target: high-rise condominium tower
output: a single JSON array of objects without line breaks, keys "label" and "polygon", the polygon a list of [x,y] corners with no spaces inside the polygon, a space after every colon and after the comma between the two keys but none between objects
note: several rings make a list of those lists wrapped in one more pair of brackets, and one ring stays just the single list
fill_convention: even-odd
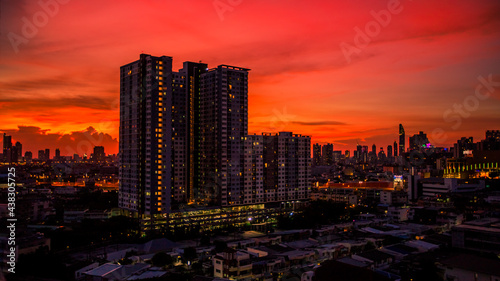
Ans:
[{"label": "high-rise condominium tower", "polygon": [[307,180],[310,173],[310,137],[282,132],[275,135],[248,136],[248,69],[226,65],[210,69],[203,63],[185,62],[178,72],[172,71],[172,58],[167,56],[158,57],[142,54],[139,60],[120,67],[120,171],[119,206],[139,215],[151,216],[167,214],[187,205],[226,207],[305,199],[308,191]]}]

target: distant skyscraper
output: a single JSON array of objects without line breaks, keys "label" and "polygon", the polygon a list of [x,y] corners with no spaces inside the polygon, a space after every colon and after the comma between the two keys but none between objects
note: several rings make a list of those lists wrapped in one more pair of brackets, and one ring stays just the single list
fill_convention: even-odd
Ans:
[{"label": "distant skyscraper", "polygon": [[493,151],[500,150],[500,130],[488,130],[487,132],[486,130],[486,135],[485,139],[480,141],[477,145],[477,149],[479,150],[486,151]]},{"label": "distant skyscraper", "polygon": [[398,145],[396,141],[395,140],[393,145],[394,151],[394,155],[395,157],[398,156]]},{"label": "distant skyscraper", "polygon": [[60,150],[61,149],[57,148],[55,150],[55,155],[54,159],[56,160],[60,160],[61,156],[60,154]]},{"label": "distant skyscraper", "polygon": [[459,140],[456,141],[458,142],[454,144],[454,157],[457,158],[462,158],[464,157],[464,153],[463,152],[467,150],[472,150],[476,149],[476,146],[473,141],[473,137],[468,138],[464,137],[463,137]]},{"label": "distant skyscraper", "polygon": [[401,156],[406,152],[405,145],[405,132],[404,128],[402,124],[399,124],[399,155],[401,155]]},{"label": "distant skyscraper", "polygon": [[3,157],[4,157],[3,161],[8,163],[12,162],[12,141],[11,136],[7,136],[6,133],[4,133],[3,138]]},{"label": "distant skyscraper", "polygon": [[329,143],[326,144],[322,146],[322,159],[323,165],[325,165],[329,166],[333,164],[333,151],[334,145]]},{"label": "distant skyscraper", "polygon": [[50,156],[50,149],[46,148],[45,150],[45,154],[44,154],[46,162],[47,161],[51,159]]},{"label": "distant skyscraper", "polygon": [[321,150],[322,148],[320,144],[314,144],[313,147],[313,165],[316,166],[320,166],[322,163],[322,157]]},{"label": "distant skyscraper", "polygon": [[33,158],[32,152],[30,151],[26,151],[24,155],[25,161],[27,163],[31,163]]},{"label": "distant skyscraper", "polygon": [[95,146],[93,152],[93,160],[97,162],[101,162],[105,160],[105,154],[104,147],[102,146]]},{"label": "distant skyscraper", "polygon": [[377,148],[375,144],[373,144],[372,147],[372,154],[376,156],[377,154]]},{"label": "distant skyscraper", "polygon": [[362,146],[358,143],[356,148],[356,152],[355,150],[354,155],[357,161],[360,161],[362,157]]},{"label": "distant skyscraper", "polygon": [[393,147],[390,145],[388,145],[387,150],[387,157],[391,158],[392,156],[393,158]]},{"label": "distant skyscraper", "polygon": [[350,158],[350,151],[349,150],[345,150],[344,156],[346,157],[344,158]]},{"label": "distant skyscraper", "polygon": [[383,147],[380,147],[380,150],[378,154],[378,158],[381,160],[384,160],[386,157],[386,155],[384,151]]},{"label": "distant skyscraper", "polygon": [[38,153],[38,161],[45,161],[46,159],[45,154],[45,150],[39,150]]},{"label": "distant skyscraper", "polygon": [[15,144],[17,155],[18,162],[19,161],[23,160],[22,159],[22,145],[18,140]]},{"label": "distant skyscraper", "polygon": [[410,150],[420,150],[427,147],[427,144],[429,144],[429,141],[426,134],[421,131],[420,130],[419,134],[416,134],[409,138],[409,144]]}]

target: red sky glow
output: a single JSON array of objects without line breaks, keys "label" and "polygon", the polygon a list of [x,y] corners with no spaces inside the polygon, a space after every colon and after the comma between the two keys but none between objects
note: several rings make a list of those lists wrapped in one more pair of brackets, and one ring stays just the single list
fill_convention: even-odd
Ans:
[{"label": "red sky glow", "polygon": [[[119,67],[138,59],[141,52],[157,56],[165,55],[174,57],[174,70],[180,69],[183,61],[203,61],[213,67],[221,63],[249,68],[249,133],[288,131],[312,136],[312,142],[332,142],[335,150],[353,149],[356,143],[386,147],[397,139],[399,122],[404,125],[408,136],[424,131],[435,145],[448,147],[462,136],[473,136],[476,141],[482,139],[486,130],[500,128],[500,1],[425,1],[421,0],[355,1],[242,0],[238,1],[217,0],[153,1],[42,0],[52,4],[43,8],[38,1],[0,0],[0,131],[12,135],[14,140],[23,143],[23,150],[35,151],[45,148],[60,148],[62,155],[89,153],[93,145],[105,145],[107,153],[118,153],[119,109]],[[479,99],[475,91],[481,83],[481,77],[490,81],[490,87],[479,86],[484,99]],[[369,41],[357,46],[356,41],[358,28]],[[376,23],[374,14],[388,14],[384,24]],[[347,58],[342,43],[356,48]],[[444,130],[444,137],[432,137],[437,128]],[[463,115],[454,111],[457,106],[465,108]],[[391,13],[389,7],[397,7],[399,13]]]}]

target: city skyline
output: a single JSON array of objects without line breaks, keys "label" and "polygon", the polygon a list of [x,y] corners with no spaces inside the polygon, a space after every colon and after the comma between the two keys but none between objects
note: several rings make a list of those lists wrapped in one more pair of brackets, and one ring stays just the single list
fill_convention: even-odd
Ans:
[{"label": "city skyline", "polygon": [[[388,6],[392,1],[361,5],[354,3],[299,3],[289,6],[244,1],[234,6],[218,6],[211,2],[195,1],[195,5],[154,1],[116,6],[109,3],[99,3],[100,8],[94,12],[92,0],[85,3],[70,1],[51,10],[46,23],[35,28],[25,41],[12,41],[12,37],[4,36],[1,42],[2,60],[0,86],[4,93],[1,102],[3,123],[0,129],[24,145],[23,150],[33,152],[43,148],[61,148],[61,155],[83,154],[79,150],[90,152],[93,146],[104,145],[108,154],[118,152],[118,117],[119,77],[115,74],[118,67],[136,58],[136,53],[167,54],[177,58],[173,63],[176,70],[185,59],[214,65],[223,62],[252,69],[249,78],[249,133],[292,131],[312,136],[312,143],[333,143],[338,150],[354,150],[357,142],[367,145],[387,146],[397,140],[397,124],[404,124],[407,137],[424,130],[433,145],[450,147],[462,137],[484,138],[484,131],[497,129],[499,98],[498,84],[499,40],[498,2],[488,1],[473,4],[463,1],[447,4],[400,1],[398,5]],[[22,36],[27,22],[32,22],[34,14],[47,11],[37,3],[16,2],[2,5],[2,33]],[[157,22],[136,23],[128,20],[134,16],[160,15],[164,9],[180,11]],[[441,130],[447,137],[432,141],[433,130]],[[119,28],[128,29],[127,35],[113,32]],[[488,99],[479,99],[475,90],[482,86],[480,93]],[[259,21],[253,21],[260,11],[265,16]],[[438,12],[445,7],[448,13],[438,16]],[[364,39],[369,38],[366,45],[355,44]],[[471,110],[455,111],[459,105]]]}]

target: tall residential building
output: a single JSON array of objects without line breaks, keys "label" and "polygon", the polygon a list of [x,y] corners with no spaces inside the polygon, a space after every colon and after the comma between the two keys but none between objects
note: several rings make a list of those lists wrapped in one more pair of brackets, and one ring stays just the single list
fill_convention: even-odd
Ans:
[{"label": "tall residential building", "polygon": [[45,155],[45,160],[47,161],[51,159],[50,156],[50,149],[46,148],[45,150],[44,157]]},{"label": "tall residential building", "polygon": [[325,165],[329,166],[333,164],[333,151],[334,145],[329,143],[328,143],[322,146],[322,164]]},{"label": "tall residential building", "polygon": [[6,162],[12,162],[12,141],[11,136],[7,136],[6,133],[4,133],[3,138],[3,157],[4,157],[3,161]]},{"label": "tall residential building", "polygon": [[60,149],[58,148],[55,149],[55,154],[54,159],[59,160],[60,160],[61,156],[60,153]]},{"label": "tall residential building", "polygon": [[172,179],[172,138],[172,95],[173,91],[172,82],[172,58],[167,56],[157,57],[141,54],[139,60],[120,67],[120,123],[119,142],[120,160],[119,207],[141,215],[146,215],[150,216],[170,211]]},{"label": "tall residential building", "polygon": [[248,69],[225,65],[221,65],[208,71],[201,76],[201,109],[200,116],[202,145],[201,143],[200,177],[197,200],[201,203],[220,205],[224,206],[241,204],[243,200],[244,179],[243,172],[245,166],[244,157],[245,140],[248,134]]},{"label": "tall residential building", "polygon": [[208,71],[208,65],[203,63],[187,62],[183,62],[183,68],[177,73],[173,73],[174,80],[173,83],[174,90],[173,97],[172,117],[176,131],[173,135],[175,137],[173,155],[174,161],[184,161],[185,165],[174,171],[174,199],[178,202],[189,202],[202,201],[203,198],[197,188],[200,184],[201,179],[199,176],[201,167],[200,163],[201,155],[201,146],[203,142],[201,131],[201,77],[204,73]]},{"label": "tall residential building", "polygon": [[320,144],[314,144],[313,147],[313,165],[316,166],[320,166],[322,163],[322,154],[321,150],[322,148]]},{"label": "tall residential building", "polygon": [[263,153],[263,166],[264,189],[265,195],[264,202],[277,202],[299,200],[307,199],[309,187],[308,186],[308,179],[311,167],[311,138],[289,132],[281,132],[277,134],[263,134],[263,140],[264,144]]},{"label": "tall residential building", "polygon": [[405,132],[404,128],[402,124],[399,124],[399,155],[401,156],[406,152],[405,139]]},{"label": "tall residential building", "polygon": [[398,155],[398,145],[396,141],[395,140],[393,145],[394,151],[394,156],[397,157]]}]

